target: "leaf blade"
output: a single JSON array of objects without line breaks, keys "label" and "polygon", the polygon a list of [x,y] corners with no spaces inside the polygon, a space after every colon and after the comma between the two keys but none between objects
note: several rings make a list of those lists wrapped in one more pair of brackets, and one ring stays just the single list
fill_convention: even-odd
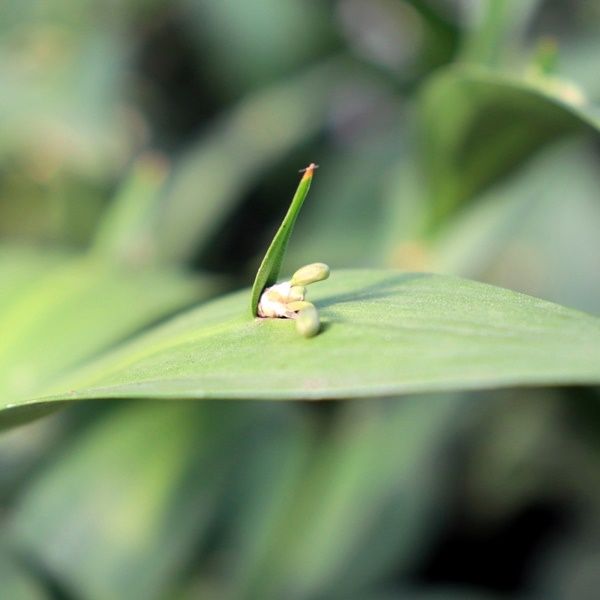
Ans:
[{"label": "leaf blade", "polygon": [[295,223],[309,190],[316,165],[312,162],[305,170],[294,195],[289,208],[264,257],[258,270],[251,292],[251,308],[252,316],[257,316],[257,309],[261,294],[265,288],[276,283],[281,267],[287,246]]},{"label": "leaf blade", "polygon": [[600,319],[532,297],[472,281],[438,275],[359,270],[338,272],[316,289],[314,301],[324,321],[324,332],[309,342],[296,334],[293,322],[283,319],[247,320],[243,311],[246,290],[215,301],[172,320],[62,382],[44,397],[29,401],[38,403],[95,398],[153,398],[298,400],[379,397],[412,393],[500,388],[523,385],[600,384]]}]

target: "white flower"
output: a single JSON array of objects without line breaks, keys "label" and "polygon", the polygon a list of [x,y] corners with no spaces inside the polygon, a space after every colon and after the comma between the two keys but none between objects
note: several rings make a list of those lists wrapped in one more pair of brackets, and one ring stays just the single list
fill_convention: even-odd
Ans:
[{"label": "white flower", "polygon": [[[291,280],[276,284],[264,290],[260,298],[257,311],[259,317],[268,318],[286,318],[297,319],[300,311],[309,313],[312,320],[318,322],[318,314],[315,307],[309,302],[305,301],[306,290],[305,285],[326,279],[329,275],[329,267],[322,263],[313,263],[296,271]],[[311,331],[318,331],[313,322],[313,327],[307,327]],[[307,321],[310,317],[305,317],[303,321]]]},{"label": "white flower", "polygon": [[288,307],[289,303],[297,301],[304,300],[304,294],[300,297],[296,290],[291,290],[297,286],[292,286],[290,280],[274,285],[266,289],[261,296],[258,307],[258,314],[260,317],[283,318],[295,318],[295,312]]}]

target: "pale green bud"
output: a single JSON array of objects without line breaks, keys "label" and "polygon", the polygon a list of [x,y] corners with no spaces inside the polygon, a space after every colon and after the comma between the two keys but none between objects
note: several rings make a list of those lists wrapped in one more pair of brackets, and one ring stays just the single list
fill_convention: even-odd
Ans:
[{"label": "pale green bud", "polygon": [[321,263],[312,263],[297,270],[294,274],[291,280],[291,286],[303,286],[327,279],[329,277],[330,271],[328,265]]},{"label": "pale green bud", "polygon": [[309,338],[314,336],[319,332],[321,324],[318,312],[314,305],[305,308],[300,311],[296,319],[296,330],[304,337]]},{"label": "pale green bud", "polygon": [[306,293],[306,287],[298,285],[293,285],[290,289],[288,296],[289,301],[300,301],[304,300]]},{"label": "pale green bud", "polygon": [[306,308],[314,307],[315,306],[311,303],[303,300],[298,300],[300,301],[294,301],[287,304],[287,309],[293,312],[298,312]]}]

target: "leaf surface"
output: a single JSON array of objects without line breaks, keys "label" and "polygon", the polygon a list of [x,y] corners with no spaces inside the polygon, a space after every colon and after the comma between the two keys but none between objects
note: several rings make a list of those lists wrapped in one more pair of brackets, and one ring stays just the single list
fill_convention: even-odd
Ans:
[{"label": "leaf surface", "polygon": [[598,109],[585,104],[584,99],[575,98],[576,93],[568,83],[552,79],[523,79],[486,69],[455,67],[442,71],[430,80],[423,91],[421,108],[425,133],[423,154],[427,179],[430,183],[430,198],[435,214],[434,222],[440,222],[463,203],[497,179],[518,167],[542,146],[574,132],[590,131],[597,135],[600,131],[600,115]]},{"label": "leaf surface", "polygon": [[316,288],[311,300],[317,305],[324,322],[324,332],[309,341],[297,335],[292,320],[250,319],[245,309],[248,291],[232,294],[191,311],[159,327],[70,376],[44,398],[30,401],[36,403],[95,398],[193,398],[290,400],[386,396],[407,393],[502,387],[519,385],[592,384],[600,383],[600,320],[592,316],[511,291],[453,277],[386,270],[372,271],[339,271]]}]

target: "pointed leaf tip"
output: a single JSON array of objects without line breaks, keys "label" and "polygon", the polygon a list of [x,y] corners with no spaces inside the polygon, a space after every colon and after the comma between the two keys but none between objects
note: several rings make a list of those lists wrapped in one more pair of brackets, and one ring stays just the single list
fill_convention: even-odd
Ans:
[{"label": "pointed leaf tip", "polygon": [[310,165],[305,168],[300,170],[299,172],[304,173],[303,179],[307,179],[313,176],[314,170],[315,170],[320,167],[319,166],[318,164],[314,163],[310,163]]},{"label": "pointed leaf tip", "polygon": [[257,316],[257,310],[261,295],[265,288],[275,284],[279,275],[285,252],[294,225],[311,184],[314,170],[319,166],[312,162],[308,167],[302,170],[303,174],[287,212],[267,251],[259,268],[252,288],[251,299],[251,312],[253,316]]}]

